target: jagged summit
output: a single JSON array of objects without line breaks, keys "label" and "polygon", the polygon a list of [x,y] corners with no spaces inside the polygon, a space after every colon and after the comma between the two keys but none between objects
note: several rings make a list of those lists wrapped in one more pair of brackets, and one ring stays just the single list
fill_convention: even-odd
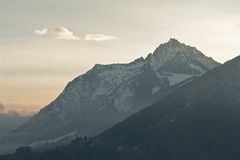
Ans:
[{"label": "jagged summit", "polygon": [[195,55],[199,54],[203,56],[205,56],[204,54],[195,47],[191,46],[181,42],[178,40],[174,38],[170,38],[168,42],[160,44],[155,50],[153,53],[153,54],[157,54],[161,52],[162,51],[169,51],[171,52],[166,52],[163,54],[169,54],[184,53],[186,55],[188,54],[191,49],[191,54],[195,54]]},{"label": "jagged summit", "polygon": [[170,38],[168,42],[176,42],[181,43],[175,38]]},{"label": "jagged summit", "polygon": [[151,65],[154,70],[160,70],[164,67],[165,69],[167,65],[167,68],[172,72],[180,72],[175,69],[181,70],[186,73],[186,67],[188,71],[196,74],[196,73],[200,74],[205,72],[210,69],[212,69],[219,64],[211,58],[207,57],[200,51],[197,48],[189,46],[185,44],[180,42],[177,40],[173,38],[172,38],[166,43],[159,45],[151,55],[148,55],[147,59],[149,59]]},{"label": "jagged summit", "polygon": [[174,38],[170,38],[168,42],[164,44],[166,44],[174,46],[175,44],[175,46],[179,45],[183,45],[183,43],[182,43],[176,39]]},{"label": "jagged summit", "polygon": [[171,38],[165,43],[160,44],[158,48],[170,48],[171,46],[172,49],[186,47],[187,45],[174,38]]}]

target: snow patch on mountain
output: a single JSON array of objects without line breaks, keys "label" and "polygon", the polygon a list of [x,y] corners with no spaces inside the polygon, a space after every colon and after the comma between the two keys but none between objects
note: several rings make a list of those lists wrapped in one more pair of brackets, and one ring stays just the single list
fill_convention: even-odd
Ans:
[{"label": "snow patch on mountain", "polygon": [[131,98],[133,95],[133,94],[129,88],[125,88],[127,89],[123,90],[122,94],[116,99],[115,100],[114,105],[118,111],[122,111],[127,112],[132,106],[130,102]]},{"label": "snow patch on mountain", "polygon": [[159,86],[155,86],[154,89],[153,87],[151,91],[152,95],[153,95],[157,93],[160,89],[160,87]]},{"label": "snow patch on mountain", "polygon": [[169,85],[172,86],[181,82],[187,79],[192,77],[193,75],[184,74],[170,73],[170,76],[168,76]]},{"label": "snow patch on mountain", "polygon": [[203,68],[194,64],[189,64],[192,69],[196,69],[197,70],[201,73],[204,73],[205,72]]},{"label": "snow patch on mountain", "polygon": [[75,134],[76,136],[76,132],[73,132],[69,133],[65,135],[52,139],[50,139],[42,141],[38,141],[30,144],[29,146],[34,147],[35,147],[49,143],[55,143],[65,138],[74,136]]}]

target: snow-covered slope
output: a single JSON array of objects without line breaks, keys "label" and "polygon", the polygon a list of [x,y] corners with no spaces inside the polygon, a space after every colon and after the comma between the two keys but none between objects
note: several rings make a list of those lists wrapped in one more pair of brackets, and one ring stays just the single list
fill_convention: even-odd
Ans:
[{"label": "snow-covered slope", "polygon": [[126,118],[132,114],[153,103],[163,96],[172,88],[178,84],[200,75],[220,65],[212,59],[203,55],[200,51],[193,47],[188,46],[174,39],[170,39],[167,43],[162,44],[155,50],[153,54],[149,54],[146,58],[140,58],[130,63],[126,64],[96,65],[86,73],[76,78],[68,84],[62,93],[54,101],[44,108],[29,121],[24,125],[13,132],[9,135],[21,142],[17,143],[32,143],[38,141],[42,141],[50,139],[55,139],[71,133],[75,133],[75,135],[84,135],[93,136],[101,132]]}]

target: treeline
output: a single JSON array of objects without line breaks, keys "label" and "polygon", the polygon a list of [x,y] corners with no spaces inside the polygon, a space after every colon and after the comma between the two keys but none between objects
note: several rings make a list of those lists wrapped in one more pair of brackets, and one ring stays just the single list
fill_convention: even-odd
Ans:
[{"label": "treeline", "polygon": [[78,137],[75,139],[68,145],[57,147],[55,149],[39,152],[33,152],[31,148],[32,147],[25,146],[18,148],[14,154],[10,155],[8,155],[0,156],[0,160],[80,160],[95,160],[99,159],[104,160],[120,160],[120,154],[112,148],[110,146],[103,144],[95,144],[93,140],[93,139],[86,137]]}]

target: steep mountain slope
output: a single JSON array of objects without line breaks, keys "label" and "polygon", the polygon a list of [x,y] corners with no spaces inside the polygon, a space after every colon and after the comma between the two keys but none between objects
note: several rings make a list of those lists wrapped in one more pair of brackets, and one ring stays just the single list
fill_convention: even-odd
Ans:
[{"label": "steep mountain slope", "polygon": [[108,144],[121,151],[126,156],[134,156],[130,159],[161,159],[168,160],[177,159],[211,160],[215,159],[222,160],[235,160],[240,159],[240,56],[211,71],[197,79],[187,84],[172,94],[162,100],[132,116],[123,122],[108,130],[98,137],[97,140]]},{"label": "steep mountain slope", "polygon": [[54,101],[44,108],[28,122],[13,132],[4,140],[0,140],[0,143],[8,143],[10,138],[14,142],[37,145],[46,142],[48,142],[78,135],[83,135],[94,136],[100,133],[106,129],[123,120],[130,115],[151,104],[158,100],[159,98],[164,96],[179,83],[187,82],[192,79],[220,65],[212,59],[205,56],[195,48],[186,45],[174,39],[170,39],[167,43],[161,45],[155,50],[153,54],[149,54],[146,59],[140,58],[128,64],[96,65],[88,72],[78,77],[68,84],[62,93]]}]

